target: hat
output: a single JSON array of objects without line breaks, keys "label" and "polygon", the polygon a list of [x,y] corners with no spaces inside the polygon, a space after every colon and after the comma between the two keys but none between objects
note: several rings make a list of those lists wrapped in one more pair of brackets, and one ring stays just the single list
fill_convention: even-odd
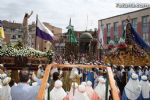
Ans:
[{"label": "hat", "polygon": [[38,68],[42,67],[41,63],[38,67]]},{"label": "hat", "polygon": [[105,83],[106,82],[104,78],[103,77],[99,77],[98,80],[100,83]]},{"label": "hat", "polygon": [[148,66],[145,66],[146,69],[148,69]]},{"label": "hat", "polygon": [[58,81],[55,81],[54,87],[57,88],[63,87],[62,86],[63,84],[61,80],[56,80]]},{"label": "hat", "polygon": [[85,89],[85,85],[81,85],[83,84],[79,85],[78,89],[79,89],[80,92],[85,92],[86,88]]},{"label": "hat", "polygon": [[144,81],[147,81],[147,77],[148,76],[144,75],[142,77],[141,75],[141,79]]},{"label": "hat", "polygon": [[124,65],[121,65],[122,68],[124,68]]},{"label": "hat", "polygon": [[82,85],[86,86],[88,84],[85,82],[81,82],[81,86]]},{"label": "hat", "polygon": [[141,69],[141,66],[139,66],[137,67]]},{"label": "hat", "polygon": [[91,81],[87,81],[86,85],[87,83],[87,86],[92,86],[92,82]]},{"label": "hat", "polygon": [[138,76],[137,74],[133,73],[132,73],[131,77],[133,80],[137,80]]},{"label": "hat", "polygon": [[131,65],[132,68],[135,66]]},{"label": "hat", "polygon": [[112,66],[115,68],[117,68],[117,66],[115,65]]}]

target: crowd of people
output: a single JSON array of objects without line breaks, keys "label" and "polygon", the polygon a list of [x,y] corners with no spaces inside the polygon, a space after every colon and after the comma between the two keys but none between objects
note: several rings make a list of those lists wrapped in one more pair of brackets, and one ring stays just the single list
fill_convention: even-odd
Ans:
[{"label": "crowd of people", "polygon": [[[88,69],[90,68],[81,68],[75,67],[70,70],[70,69],[65,70],[61,69],[56,66],[54,66],[51,71],[49,78],[49,80],[47,83],[47,87],[45,92],[45,96],[44,100],[112,100],[111,91],[108,80],[107,71],[104,69],[94,68]],[[119,66],[112,65],[106,64],[108,65],[104,65],[111,67],[114,74],[114,78],[116,82],[116,86],[118,87],[118,91],[121,100],[150,100],[150,86],[149,82],[150,78],[150,71],[148,67],[146,66],[140,67],[142,66],[132,66],[124,67],[123,65]],[[0,68],[0,100],[36,100],[41,83],[41,79],[43,78],[44,72],[45,71],[43,66],[39,65],[38,69],[35,74],[34,72],[30,72],[28,68],[23,68],[23,69],[19,71],[19,83],[11,82],[11,78],[9,76],[7,71],[3,66],[1,63]],[[93,62],[95,63],[86,63],[89,64],[103,64],[98,62]]]}]

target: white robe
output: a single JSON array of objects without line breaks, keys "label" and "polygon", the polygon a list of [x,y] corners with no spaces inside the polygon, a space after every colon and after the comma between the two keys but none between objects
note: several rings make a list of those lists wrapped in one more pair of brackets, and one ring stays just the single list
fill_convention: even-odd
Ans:
[{"label": "white robe", "polygon": [[10,84],[4,85],[6,86],[2,85],[2,80],[0,78],[0,100],[12,100],[11,95],[11,89],[9,85]]},{"label": "white robe", "polygon": [[74,96],[74,99],[72,100],[90,100],[87,93],[85,92],[82,93],[77,90],[77,91]]},{"label": "white robe", "polygon": [[137,80],[134,80],[131,78],[126,85],[124,89],[125,89],[125,93],[128,98],[129,99],[134,100],[138,99],[138,96],[139,98],[141,91],[141,89],[138,78]]},{"label": "white robe", "polygon": [[86,86],[86,91],[88,95],[89,98],[91,98],[93,93],[94,93],[94,91],[92,87],[90,86]]},{"label": "white robe", "polygon": [[[71,86],[70,92],[68,94],[69,100],[73,100],[73,98],[75,94],[77,91],[77,89],[73,90],[73,88]],[[74,95],[73,93],[74,91]]]},{"label": "white robe", "polygon": [[2,87],[1,100],[12,100],[11,95],[10,91],[11,93],[11,89],[9,85],[5,85],[7,86],[2,86]]},{"label": "white robe", "polygon": [[[106,85],[99,82],[97,86],[96,86],[94,90],[95,90],[95,91],[98,95],[99,96],[103,99],[101,100],[105,100],[106,89]],[[110,94],[109,95],[109,90],[108,93],[108,98]]]},{"label": "white robe", "polygon": [[54,87],[50,92],[50,100],[63,100],[66,95],[67,95],[63,88],[62,87],[58,88],[56,88]]},{"label": "white robe", "polygon": [[141,80],[140,82],[142,94],[142,96],[144,99],[149,98],[150,98],[150,85],[148,81],[143,81]]},{"label": "white robe", "polygon": [[1,78],[0,81],[0,100],[2,100],[2,87]]}]

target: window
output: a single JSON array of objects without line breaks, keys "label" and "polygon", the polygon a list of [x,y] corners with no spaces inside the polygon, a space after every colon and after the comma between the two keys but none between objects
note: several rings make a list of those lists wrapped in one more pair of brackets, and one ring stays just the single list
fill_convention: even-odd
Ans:
[{"label": "window", "polygon": [[16,39],[16,36],[14,35],[12,35],[11,39]]},{"label": "window", "polygon": [[122,23],[122,31],[123,33],[124,28],[126,25],[126,20],[123,20]]},{"label": "window", "polygon": [[114,22],[114,35],[118,35],[118,22]]},{"label": "window", "polygon": [[104,25],[103,24],[101,25],[102,33],[104,33]]},{"label": "window", "polygon": [[107,36],[110,36],[110,24],[111,23],[107,24]]},{"label": "window", "polygon": [[142,25],[143,39],[147,42],[149,42],[149,33],[148,35],[149,31],[149,16],[143,16],[142,19]]},{"label": "window", "polygon": [[132,25],[136,32],[137,30],[137,18],[133,18],[132,21]]},{"label": "window", "polygon": [[118,41],[118,22],[114,22],[114,40],[116,44]]},{"label": "window", "polygon": [[21,35],[18,35],[18,38],[21,38]]},{"label": "window", "polygon": [[109,44],[110,38],[110,24],[111,23],[107,24],[107,44]]},{"label": "window", "polygon": [[107,36],[107,43],[108,45],[111,39],[110,36]]}]

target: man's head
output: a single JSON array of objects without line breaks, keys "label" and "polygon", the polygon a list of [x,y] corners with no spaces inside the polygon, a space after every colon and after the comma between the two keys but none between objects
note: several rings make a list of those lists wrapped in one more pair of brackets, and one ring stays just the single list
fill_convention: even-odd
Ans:
[{"label": "man's head", "polygon": [[59,73],[58,72],[54,72],[53,75],[53,80],[55,81],[59,79]]},{"label": "man's head", "polygon": [[25,13],[25,17],[28,17],[28,13]]},{"label": "man's head", "polygon": [[29,79],[29,72],[28,68],[23,68],[20,72],[19,74],[20,82],[22,82],[26,83]]}]

